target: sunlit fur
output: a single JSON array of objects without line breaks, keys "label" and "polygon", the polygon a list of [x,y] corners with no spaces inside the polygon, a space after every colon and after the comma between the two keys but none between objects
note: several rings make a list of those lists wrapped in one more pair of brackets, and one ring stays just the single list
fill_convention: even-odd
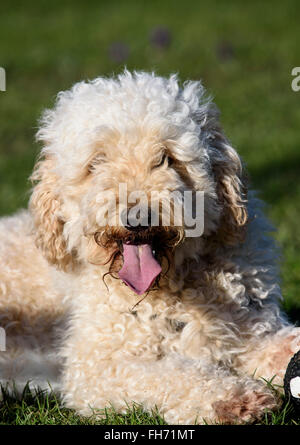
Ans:
[{"label": "sunlit fur", "polygon": [[[98,78],[93,81],[77,83],[71,90],[59,93],[54,108],[43,113],[37,138],[44,145],[32,175],[33,188],[28,209],[0,221],[0,325],[6,329],[7,351],[0,353],[0,375],[2,383],[15,381],[19,389],[30,379],[32,385],[51,386],[60,393],[65,405],[86,416],[111,404],[121,413],[133,402],[143,404],[145,411],[157,407],[169,423],[217,422],[235,423],[251,421],[261,416],[266,408],[273,409],[279,406],[279,400],[260,377],[270,378],[276,375],[274,382],[280,383],[289,359],[299,347],[300,331],[288,322],[279,307],[281,294],[278,282],[277,250],[269,233],[272,229],[263,214],[261,203],[252,192],[247,193],[247,180],[241,160],[221,130],[216,109],[199,82],[187,82],[181,85],[175,75],[165,78],[143,72],[131,73],[126,71],[115,78]],[[129,193],[140,190],[148,197],[154,192],[164,200],[173,191],[202,191],[205,197],[204,232],[200,237],[185,237],[185,226],[158,226],[133,236],[123,225],[102,224],[102,215],[113,219],[121,209],[119,183],[126,184]],[[141,299],[117,277],[123,262],[122,245],[126,240],[152,243],[163,270],[151,289]],[[109,212],[112,203],[100,201],[107,191],[116,196],[116,210]]]}]

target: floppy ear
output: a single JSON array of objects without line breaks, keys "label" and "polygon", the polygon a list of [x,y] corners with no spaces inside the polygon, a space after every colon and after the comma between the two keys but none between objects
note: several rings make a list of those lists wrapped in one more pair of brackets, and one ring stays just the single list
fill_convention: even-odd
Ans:
[{"label": "floppy ear", "polygon": [[211,97],[206,95],[206,93],[200,82],[188,82],[185,86],[182,93],[184,99],[189,105],[194,120],[197,124],[200,131],[200,140],[202,147],[206,149],[205,158],[208,157],[212,175],[214,179],[218,199],[222,212],[218,231],[212,236],[220,243],[233,245],[243,240],[246,230],[246,224],[248,219],[247,208],[247,194],[246,179],[239,156],[227,140],[219,124],[219,112],[217,108],[213,103]]},{"label": "floppy ear", "polygon": [[50,158],[46,158],[37,162],[32,175],[31,179],[35,184],[29,203],[29,207],[33,215],[36,232],[35,233],[35,240],[37,247],[41,249],[44,255],[49,262],[56,265],[62,269],[66,269],[72,260],[72,256],[66,251],[66,243],[63,237],[63,230],[64,222],[60,214],[61,203],[57,191],[57,177],[53,170],[54,161]]},{"label": "floppy ear", "polygon": [[240,158],[235,150],[231,146],[227,140],[219,127],[216,127],[213,132],[211,152],[211,160],[212,168],[216,184],[216,188],[219,201],[222,207],[222,212],[219,229],[217,235],[219,239],[222,243],[231,245],[243,241],[245,234],[246,225],[248,220],[247,203],[247,179]]}]

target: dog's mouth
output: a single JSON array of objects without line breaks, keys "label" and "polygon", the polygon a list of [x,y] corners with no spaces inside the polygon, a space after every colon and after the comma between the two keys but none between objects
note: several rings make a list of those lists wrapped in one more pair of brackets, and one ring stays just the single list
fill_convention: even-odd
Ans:
[{"label": "dog's mouth", "polygon": [[123,243],[123,265],[118,274],[119,278],[137,294],[142,295],[151,288],[156,279],[160,274],[163,269],[155,257],[155,251],[151,244],[137,244]]},{"label": "dog's mouth", "polygon": [[172,261],[172,253],[175,247],[183,242],[184,236],[184,232],[179,228],[154,227],[141,232],[132,233],[122,228],[118,229],[106,228],[102,231],[96,232],[94,238],[98,245],[105,248],[109,253],[109,260],[105,262],[109,265],[109,271],[104,276],[108,274],[115,278],[119,279],[124,283],[138,295],[141,295],[153,289],[156,284],[158,284],[162,275],[166,275]]}]

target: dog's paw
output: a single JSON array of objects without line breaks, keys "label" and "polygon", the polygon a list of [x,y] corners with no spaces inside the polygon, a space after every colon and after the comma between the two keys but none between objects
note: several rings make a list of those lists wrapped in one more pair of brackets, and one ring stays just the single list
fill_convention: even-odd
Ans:
[{"label": "dog's paw", "polygon": [[225,424],[239,424],[252,422],[261,418],[267,410],[272,410],[278,407],[278,401],[275,395],[270,392],[264,392],[252,391],[254,392],[234,396],[230,399],[225,401],[218,401],[213,404],[213,408],[218,422]]},{"label": "dog's paw", "polygon": [[292,333],[286,337],[279,340],[274,351],[270,355],[269,360],[272,367],[273,373],[277,375],[278,377],[283,378],[287,367],[289,362],[293,356],[300,348],[300,328],[294,328]]}]

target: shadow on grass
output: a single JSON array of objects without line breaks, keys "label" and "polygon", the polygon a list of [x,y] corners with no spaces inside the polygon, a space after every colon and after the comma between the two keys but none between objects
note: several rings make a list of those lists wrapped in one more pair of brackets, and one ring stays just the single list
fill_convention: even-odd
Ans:
[{"label": "shadow on grass", "polygon": [[284,310],[288,316],[289,321],[299,327],[300,325],[300,309],[299,305],[292,305],[292,303],[288,309],[283,308],[285,309]]},{"label": "shadow on grass", "polygon": [[252,168],[250,170],[250,186],[262,192],[264,198],[268,204],[276,203],[276,205],[284,205],[284,200],[294,198],[298,199],[299,197],[299,183],[300,173],[300,152],[293,155],[295,156],[277,160],[272,160],[268,162],[264,162],[260,167]]},{"label": "shadow on grass", "polygon": [[[279,159],[270,160],[257,167],[250,169],[250,187],[258,190],[260,198],[264,199],[267,205],[267,213],[271,210],[272,218],[275,217],[275,227],[280,223],[282,238],[278,240],[289,250],[283,253],[283,262],[282,269],[285,275],[282,279],[285,283],[284,287],[288,290],[289,296],[284,303],[283,309],[287,314],[291,322],[300,326],[300,289],[299,285],[300,273],[300,268],[298,276],[297,271],[297,266],[300,265],[300,258],[298,254],[300,247],[300,227],[298,223],[300,208],[300,150],[295,149],[293,155]],[[299,287],[299,296],[296,294]]]}]

